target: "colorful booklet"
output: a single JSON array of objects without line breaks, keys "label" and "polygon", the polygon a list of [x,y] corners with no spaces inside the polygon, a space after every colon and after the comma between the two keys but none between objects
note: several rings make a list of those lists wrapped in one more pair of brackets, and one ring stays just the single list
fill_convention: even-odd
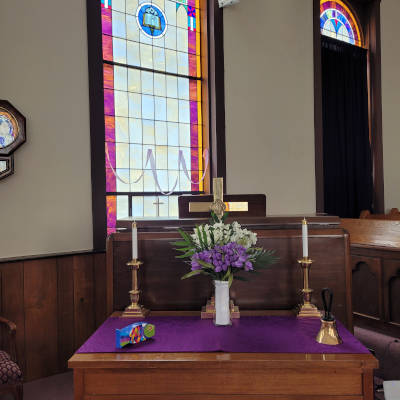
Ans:
[{"label": "colorful booklet", "polygon": [[121,329],[116,329],[116,347],[121,348],[129,344],[133,344],[145,341],[150,338],[152,338],[155,334],[155,325],[144,322],[137,322],[139,323],[134,323],[127,326]]}]

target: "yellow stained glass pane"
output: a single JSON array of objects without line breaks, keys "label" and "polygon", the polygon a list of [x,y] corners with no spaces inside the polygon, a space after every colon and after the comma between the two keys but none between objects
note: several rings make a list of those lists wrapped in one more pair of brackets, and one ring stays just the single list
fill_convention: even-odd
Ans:
[{"label": "yellow stained glass pane", "polygon": [[140,93],[141,91],[141,71],[136,69],[130,68],[128,70],[128,91]]},{"label": "yellow stained glass pane", "polygon": [[118,116],[122,116],[127,117],[129,116],[128,109],[128,97],[127,92],[118,91],[114,91],[114,97],[115,115]]},{"label": "yellow stained glass pane", "polygon": [[117,169],[122,168],[129,168],[129,144],[123,143],[116,143],[116,167]]},{"label": "yellow stained glass pane", "polygon": [[129,142],[129,129],[128,118],[124,117],[115,117],[115,138],[116,142],[130,143]]}]

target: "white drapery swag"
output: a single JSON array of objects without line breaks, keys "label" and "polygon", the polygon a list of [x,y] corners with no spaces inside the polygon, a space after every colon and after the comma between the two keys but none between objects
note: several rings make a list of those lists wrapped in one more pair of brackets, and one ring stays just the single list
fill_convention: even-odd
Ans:
[{"label": "white drapery swag", "polygon": [[[198,182],[192,181],[187,168],[185,159],[182,150],[179,150],[178,163],[178,170],[180,169],[180,165],[187,179],[194,185],[198,184],[204,180],[206,175],[207,170],[209,163],[209,152],[207,148],[203,152],[203,157],[205,168],[202,176]],[[145,169],[150,161],[150,166],[158,191],[163,195],[168,196],[173,194],[178,184],[178,177],[176,180],[172,188],[169,192],[164,192],[161,188],[157,175],[156,164],[154,156],[152,149],[148,149],[146,158]],[[121,182],[125,184],[133,184],[139,182],[143,177],[145,172],[143,169],[140,176],[135,180],[131,181],[127,181],[118,175],[118,174],[111,164],[108,150],[107,141],[105,147],[106,152],[107,162],[116,178]]]}]

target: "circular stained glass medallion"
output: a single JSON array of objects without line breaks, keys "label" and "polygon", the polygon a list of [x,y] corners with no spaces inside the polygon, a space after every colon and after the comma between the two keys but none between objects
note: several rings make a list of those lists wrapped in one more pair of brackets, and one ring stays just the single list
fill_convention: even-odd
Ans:
[{"label": "circular stained glass medallion", "polygon": [[167,26],[167,21],[165,13],[156,5],[151,3],[144,3],[139,6],[136,14],[137,22],[140,28],[145,35],[152,38],[157,38],[161,37],[166,34]]},{"label": "circular stained glass medallion", "polygon": [[10,145],[15,142],[18,136],[18,125],[13,115],[10,114],[7,110],[0,108],[0,148],[4,148]]}]

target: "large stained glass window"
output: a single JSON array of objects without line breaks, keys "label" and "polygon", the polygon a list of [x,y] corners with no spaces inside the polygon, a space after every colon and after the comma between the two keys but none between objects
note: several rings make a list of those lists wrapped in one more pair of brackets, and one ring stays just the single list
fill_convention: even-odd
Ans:
[{"label": "large stained glass window", "polygon": [[348,7],[343,1],[337,0],[321,0],[320,5],[320,26],[322,34],[357,46],[362,46],[362,42],[361,33],[355,17]]},{"label": "large stained glass window", "polygon": [[[117,219],[132,216],[140,218],[174,217],[178,215],[177,195],[184,193],[198,193],[203,191],[203,184],[198,182],[203,173],[202,149],[203,145],[201,94],[202,90],[202,75],[200,57],[200,0],[101,0],[103,53],[105,125],[107,233],[114,232]],[[154,156],[157,175],[162,191],[158,191],[150,164],[146,165],[147,155],[150,148]],[[191,181],[187,179],[178,160],[180,150],[184,157]],[[171,191],[177,179],[178,183],[172,196],[163,196],[161,192]]]}]

